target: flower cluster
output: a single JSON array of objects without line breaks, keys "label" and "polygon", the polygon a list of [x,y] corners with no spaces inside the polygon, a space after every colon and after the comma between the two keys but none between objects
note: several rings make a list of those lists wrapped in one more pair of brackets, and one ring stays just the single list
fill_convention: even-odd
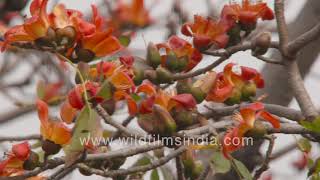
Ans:
[{"label": "flower cluster", "polygon": [[105,29],[104,26],[103,19],[99,14],[96,7],[92,5],[93,16],[91,22],[86,21],[83,17],[82,13],[76,10],[68,9],[62,4],[57,4],[51,13],[47,13],[46,9],[48,0],[34,0],[30,7],[31,17],[27,19],[23,25],[17,25],[6,32],[4,36],[5,40],[4,46],[2,48],[3,51],[10,45],[19,42],[25,43],[26,42],[34,43],[42,49],[48,49],[51,51],[57,52],[62,54],[75,62],[83,61],[88,62],[92,60],[96,57],[103,57],[113,53],[122,48],[118,40],[112,34],[112,29]]},{"label": "flower cluster", "polygon": [[223,48],[229,45],[233,45],[241,40],[240,32],[241,30],[245,31],[247,36],[252,30],[255,29],[257,21],[260,17],[263,20],[270,20],[274,19],[274,15],[272,10],[267,6],[267,4],[260,1],[254,2],[247,0],[243,0],[241,5],[235,2],[228,5],[225,5],[221,13],[221,17],[218,21],[211,18],[205,18],[201,16],[197,15],[194,16],[194,22],[192,23],[189,22],[183,25],[181,30],[182,34],[188,36],[193,37],[193,42],[196,48],[201,50],[205,50],[209,48],[213,45],[219,48]]},{"label": "flower cluster", "polygon": [[265,132],[264,126],[259,126],[257,119],[262,118],[262,119],[271,123],[274,128],[280,128],[280,123],[279,119],[270,114],[269,112],[265,111],[263,103],[257,102],[248,105],[240,109],[240,112],[234,116],[234,119],[238,121],[238,125],[229,130],[225,135],[222,141],[222,144],[223,152],[226,158],[230,158],[229,152],[230,153],[239,149],[243,146],[243,143],[234,143],[233,139],[237,139],[237,141],[241,141],[242,138],[250,133],[250,130],[254,130],[259,131],[254,133],[256,135],[259,133],[263,135]]}]

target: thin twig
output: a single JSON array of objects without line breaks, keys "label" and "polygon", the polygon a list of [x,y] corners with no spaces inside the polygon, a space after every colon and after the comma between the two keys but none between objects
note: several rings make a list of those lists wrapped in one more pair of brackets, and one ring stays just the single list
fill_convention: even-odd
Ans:
[{"label": "thin twig", "polygon": [[183,180],[185,179],[184,175],[184,171],[180,156],[177,156],[175,159],[177,174],[177,180]]},{"label": "thin twig", "polygon": [[254,178],[255,180],[259,179],[259,178],[263,172],[267,170],[269,167],[269,163],[271,159],[270,156],[271,158],[272,151],[274,146],[275,136],[269,136],[271,137],[267,137],[268,142],[269,140],[269,144],[266,154],[265,159],[262,165],[255,173]]}]

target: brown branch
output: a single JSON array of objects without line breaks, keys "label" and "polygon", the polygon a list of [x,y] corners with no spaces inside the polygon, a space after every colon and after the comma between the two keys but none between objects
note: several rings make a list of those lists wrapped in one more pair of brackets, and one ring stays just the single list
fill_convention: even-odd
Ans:
[{"label": "brown branch", "polygon": [[39,135],[30,135],[26,136],[15,136],[1,137],[0,135],[0,142],[9,141],[18,141],[33,140],[40,140],[41,138],[41,136]]},{"label": "brown branch", "polygon": [[275,0],[275,8],[274,6],[276,17],[277,25],[278,33],[279,31],[280,49],[281,51],[284,56],[287,56],[288,52],[287,53],[287,48],[286,48],[289,41],[289,35],[284,13],[284,4],[283,0]]},{"label": "brown branch", "polygon": [[287,146],[282,149],[281,149],[276,152],[272,154],[270,158],[271,158],[271,160],[277,159],[277,158],[281,157],[289,152],[293,151],[294,150],[298,147],[297,143],[293,143],[293,144]]},{"label": "brown branch", "polygon": [[138,172],[145,172],[154,169],[163,165],[181,154],[186,151],[187,147],[183,146],[175,150],[166,156],[159,159],[157,161],[151,162],[151,164],[140,166],[138,166],[127,169],[112,170],[104,171],[88,167],[87,165],[83,164],[78,164],[78,168],[81,168],[93,174],[99,175],[105,177],[114,177],[131,174]]},{"label": "brown branch", "polygon": [[300,36],[288,44],[288,50],[290,54],[294,54],[310,43],[316,40],[320,37],[320,23],[319,23],[311,29]]},{"label": "brown branch", "polygon": [[316,109],[313,103],[312,102],[311,98],[304,85],[303,79],[302,78],[296,61],[288,61],[286,65],[289,79],[288,80],[289,85],[292,89],[294,95],[305,117],[310,120],[314,119],[318,114]]},{"label": "brown branch", "polygon": [[265,159],[262,165],[255,173],[254,178],[255,180],[259,179],[259,178],[263,172],[269,169],[269,163],[271,159],[271,156],[275,141],[275,136],[271,135],[273,136],[267,138],[268,142],[269,140],[269,144],[266,154]]},{"label": "brown branch", "polygon": [[184,173],[184,171],[180,156],[177,156],[175,159],[177,174],[177,180],[185,180]]}]

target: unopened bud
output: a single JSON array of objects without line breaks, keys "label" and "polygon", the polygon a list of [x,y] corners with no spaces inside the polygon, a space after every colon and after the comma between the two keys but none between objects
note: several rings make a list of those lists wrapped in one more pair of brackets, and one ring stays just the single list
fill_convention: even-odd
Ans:
[{"label": "unopened bud", "polygon": [[59,29],[56,30],[57,39],[60,45],[65,45],[67,47],[71,47],[73,45],[76,38],[76,32],[75,28],[71,26],[67,26],[67,27]]},{"label": "unopened bud", "polygon": [[264,33],[259,34],[257,38],[254,41],[254,45],[252,51],[252,53],[254,56],[263,55],[267,52],[270,47],[271,43],[271,33],[267,32],[262,32]]},{"label": "unopened bud", "polygon": [[29,156],[27,160],[24,161],[23,165],[23,169],[26,170],[32,170],[39,166],[39,155],[36,153],[32,151],[31,151]]},{"label": "unopened bud", "polygon": [[245,101],[248,101],[252,99],[250,98],[256,96],[256,94],[257,88],[255,83],[250,82],[250,83],[245,84],[242,89],[241,91],[242,95],[241,93],[241,99]]},{"label": "unopened bud", "polygon": [[91,51],[86,49],[79,49],[78,51],[77,49],[77,53],[76,51],[78,61],[89,62],[90,62],[95,58],[95,54]]},{"label": "unopened bud", "polygon": [[155,116],[156,117],[157,117],[160,122],[160,123],[164,125],[163,127],[159,129],[159,134],[167,136],[172,135],[177,130],[177,126],[174,119],[172,117],[168,111],[159,105],[155,104],[153,107],[153,112]]},{"label": "unopened bud", "polygon": [[234,88],[231,96],[231,97],[228,98],[224,103],[228,105],[230,105],[239,104],[241,101],[241,92],[240,90],[235,88],[235,90]]},{"label": "unopened bud", "polygon": [[155,69],[156,68],[161,64],[161,56],[157,48],[154,44],[150,42],[148,45],[147,52],[147,63]]},{"label": "unopened bud", "polygon": [[166,69],[162,67],[158,67],[156,70],[156,77],[158,84],[169,83],[173,82],[172,81],[172,73]]}]

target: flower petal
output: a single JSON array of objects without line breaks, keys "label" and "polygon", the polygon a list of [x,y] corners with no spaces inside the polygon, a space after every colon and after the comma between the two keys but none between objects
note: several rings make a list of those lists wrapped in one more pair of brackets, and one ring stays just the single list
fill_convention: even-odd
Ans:
[{"label": "flower petal", "polygon": [[29,157],[30,151],[30,147],[28,143],[29,142],[24,142],[22,143],[13,145],[12,147],[12,151],[16,158],[17,158],[23,161],[27,159]]},{"label": "flower petal", "polygon": [[273,115],[266,111],[260,111],[258,114],[258,116],[262,117],[262,118],[270,123],[271,123],[274,128],[280,128],[280,123],[279,119],[273,116]]}]

